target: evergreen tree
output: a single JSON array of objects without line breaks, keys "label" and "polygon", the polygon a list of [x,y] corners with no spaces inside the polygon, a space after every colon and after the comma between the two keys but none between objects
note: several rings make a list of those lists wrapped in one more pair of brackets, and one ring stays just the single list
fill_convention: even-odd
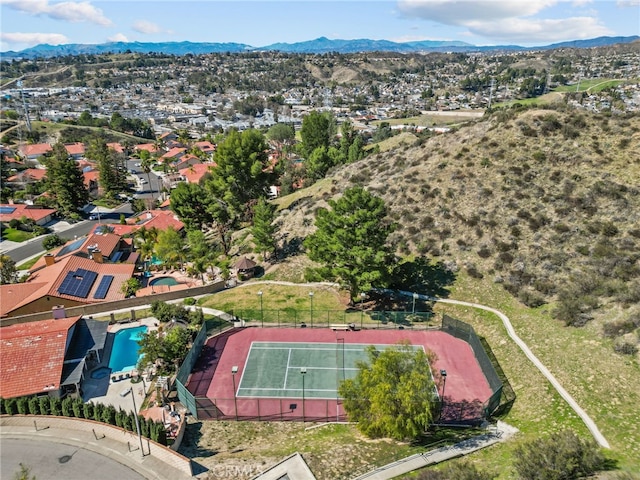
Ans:
[{"label": "evergreen tree", "polygon": [[275,254],[276,248],[275,233],[277,228],[274,223],[276,206],[268,202],[264,198],[260,198],[257,203],[254,210],[252,233],[256,251],[262,253],[264,257],[269,253]]},{"label": "evergreen tree", "polygon": [[65,216],[72,218],[79,218],[78,209],[88,202],[88,191],[84,184],[83,174],[78,165],[68,154],[63,143],[58,142],[53,147],[51,156],[46,158],[44,162],[47,168],[47,189],[49,193],[54,199],[58,210]]},{"label": "evergreen tree", "polygon": [[110,196],[124,189],[124,176],[123,171],[124,167],[117,154],[114,150],[109,149],[104,140],[100,139],[95,139],[90,144],[86,156],[97,163],[99,172],[99,177],[100,185],[106,195]]},{"label": "evergreen tree", "polygon": [[393,263],[393,251],[387,243],[389,235],[395,230],[395,225],[386,221],[387,210],[383,200],[374,196],[359,186],[345,191],[342,197],[337,200],[329,200],[330,209],[318,209],[316,216],[316,232],[308,237],[304,243],[310,259],[324,265],[322,267],[309,269],[307,273],[308,277],[337,281],[349,290],[351,300],[355,299],[359,293],[368,290],[374,286],[385,286],[389,279]]},{"label": "evergreen tree", "polygon": [[16,281],[17,273],[16,264],[14,260],[9,256],[5,254],[0,254],[0,284],[7,284],[12,283]]}]

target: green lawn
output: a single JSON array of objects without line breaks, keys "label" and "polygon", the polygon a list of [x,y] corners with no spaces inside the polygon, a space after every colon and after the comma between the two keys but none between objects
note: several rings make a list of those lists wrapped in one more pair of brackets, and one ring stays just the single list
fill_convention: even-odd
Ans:
[{"label": "green lawn", "polygon": [[2,235],[4,239],[14,242],[23,242],[32,238],[33,238],[33,234],[31,232],[27,232],[19,230],[12,228],[7,228],[2,231]]},{"label": "green lawn", "polygon": [[586,91],[592,93],[598,92],[606,88],[616,86],[625,82],[625,80],[595,78],[597,79],[587,79],[581,80],[579,84],[563,85],[558,87],[553,90],[555,92],[567,92]]},{"label": "green lawn", "polygon": [[16,266],[17,270],[27,270],[33,266],[44,254],[45,253],[42,254],[37,256],[18,265]]}]

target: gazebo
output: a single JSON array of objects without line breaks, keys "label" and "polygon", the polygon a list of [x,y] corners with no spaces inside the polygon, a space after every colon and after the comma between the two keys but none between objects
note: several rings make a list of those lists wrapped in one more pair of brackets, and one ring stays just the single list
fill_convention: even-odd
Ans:
[{"label": "gazebo", "polygon": [[254,274],[254,270],[257,265],[257,263],[245,257],[241,257],[234,265],[234,267],[237,271],[239,280],[241,276],[248,278],[252,278]]}]

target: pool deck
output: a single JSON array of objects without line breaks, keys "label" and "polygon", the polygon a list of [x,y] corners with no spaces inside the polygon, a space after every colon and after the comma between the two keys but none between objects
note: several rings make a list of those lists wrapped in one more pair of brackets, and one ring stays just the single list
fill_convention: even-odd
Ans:
[{"label": "pool deck", "polygon": [[[121,408],[126,411],[133,412],[133,403],[131,393],[122,397],[121,393],[132,387],[135,395],[136,407],[140,408],[145,398],[145,394],[149,392],[149,382],[132,383],[131,378],[127,378],[114,382],[111,381],[111,375],[98,379],[91,378],[90,374],[85,376],[83,384],[83,400],[101,404],[113,405],[116,409]],[[115,324],[109,325],[107,331],[114,334],[119,331],[125,329],[142,326],[147,326],[149,330],[153,330],[157,329],[157,320],[154,318],[145,318],[124,324]],[[108,363],[111,352],[112,343],[109,341],[109,345],[105,347],[106,352],[100,365],[96,366],[92,371],[104,367],[108,367]],[[132,369],[132,373],[137,371]]]},{"label": "pool deck", "polygon": [[[150,295],[172,291],[183,290],[185,289],[204,285],[200,278],[194,278],[179,270],[153,271],[151,276],[147,278],[147,286],[140,289],[137,293],[138,296],[143,296]],[[175,279],[178,284],[176,285],[150,285],[151,282],[156,279],[164,278],[165,277],[170,277]]]}]

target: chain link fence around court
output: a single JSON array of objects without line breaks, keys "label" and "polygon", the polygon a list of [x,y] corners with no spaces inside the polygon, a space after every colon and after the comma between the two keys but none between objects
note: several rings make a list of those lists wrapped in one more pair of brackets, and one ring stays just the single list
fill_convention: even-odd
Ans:
[{"label": "chain link fence around court", "polygon": [[[441,330],[468,343],[471,347],[482,371],[490,386],[492,393],[489,399],[482,404],[482,418],[487,418],[497,409],[500,404],[503,388],[503,383],[498,374],[484,348],[480,339],[471,325],[443,314],[442,321]],[[461,406],[461,409],[472,407],[471,406]]]},{"label": "chain link fence around court", "polygon": [[374,311],[354,309],[342,310],[313,310],[303,311],[292,309],[273,310],[269,309],[243,309],[230,312],[235,318],[243,321],[247,324],[278,328],[286,327],[305,328],[328,328],[332,325],[338,324],[343,325],[352,325],[359,328],[376,329],[416,329],[439,328],[439,323],[432,312],[382,311]]},{"label": "chain link fence around court", "polygon": [[[354,324],[362,328],[398,329],[439,329],[469,343],[492,392],[490,398],[483,402],[478,400],[469,402],[448,402],[440,407],[438,423],[477,424],[495,412],[500,405],[503,389],[503,383],[474,329],[471,325],[443,314],[441,324],[437,324],[432,312],[400,312],[388,311],[372,312],[318,311],[304,315],[294,311],[278,310],[239,310],[232,313],[236,318],[252,323],[259,322],[268,327],[326,328],[336,324]],[[230,420],[234,419],[272,421],[344,421],[346,417],[339,399],[331,400],[308,399],[303,402],[269,398],[221,398],[211,399],[192,393],[185,387],[208,336],[232,329],[231,325],[221,325],[219,321],[206,321],[199,332],[190,351],[178,372],[176,382],[178,396],[180,400],[196,419]],[[249,410],[256,413],[249,416],[237,413]],[[417,315],[420,321],[414,322]]]}]

